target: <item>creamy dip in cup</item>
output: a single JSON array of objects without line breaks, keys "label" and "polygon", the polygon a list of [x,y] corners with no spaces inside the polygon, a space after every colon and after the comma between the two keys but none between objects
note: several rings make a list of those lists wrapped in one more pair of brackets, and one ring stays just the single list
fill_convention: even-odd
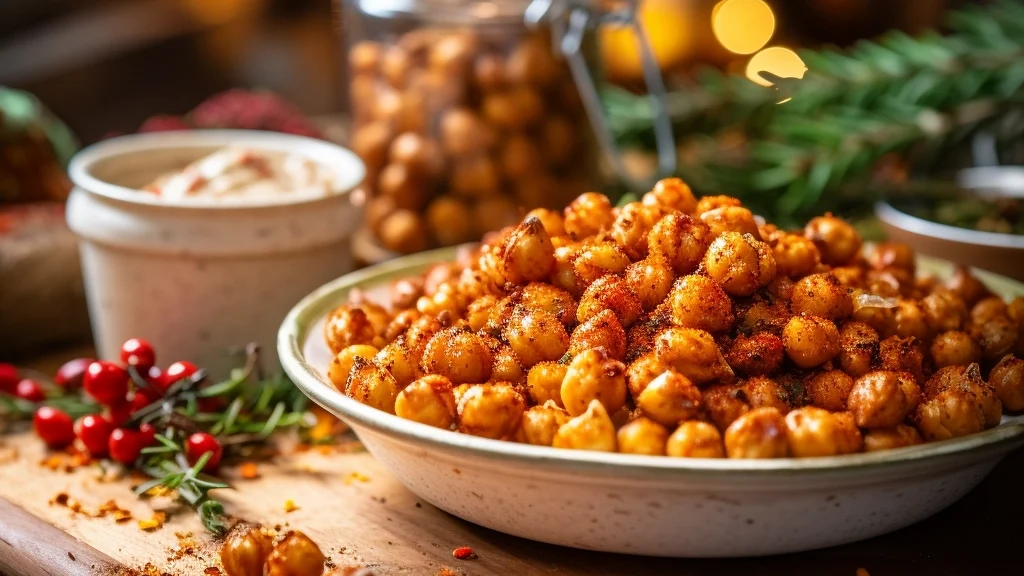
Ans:
[{"label": "creamy dip in cup", "polygon": [[250,342],[260,343],[269,368],[277,365],[275,342],[277,329],[289,309],[311,290],[353,269],[350,239],[362,215],[350,192],[364,179],[365,167],[352,152],[328,142],[269,132],[227,130],[153,133],[114,138],[86,148],[73,159],[68,170],[75,187],[67,203],[68,226],[78,235],[89,311],[97,353],[101,358],[116,359],[123,341],[132,337],[146,338],[155,346],[160,366],[186,359],[209,369],[214,376],[223,376],[241,360],[228,354]]}]

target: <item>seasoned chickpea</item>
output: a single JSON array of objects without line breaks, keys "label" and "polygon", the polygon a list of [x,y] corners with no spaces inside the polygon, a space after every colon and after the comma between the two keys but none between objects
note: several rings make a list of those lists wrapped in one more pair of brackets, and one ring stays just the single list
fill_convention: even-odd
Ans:
[{"label": "seasoned chickpea", "polygon": [[724,442],[728,458],[781,458],[789,455],[786,420],[776,408],[758,408],[741,415],[725,430]]},{"label": "seasoned chickpea", "polygon": [[506,129],[511,131],[527,129],[541,120],[544,114],[544,101],[536,91],[526,86],[516,86],[505,91],[485,94],[481,103],[482,114],[486,121],[501,129]]},{"label": "seasoned chickpea", "polygon": [[626,281],[620,277],[608,274],[598,279],[589,286],[581,298],[577,310],[577,319],[581,324],[594,317],[603,311],[611,311],[619,321],[623,328],[628,328],[641,314],[643,310],[640,302],[630,289]]},{"label": "seasoned chickpea", "polygon": [[943,440],[968,435],[982,431],[985,427],[985,416],[981,407],[967,390],[950,389],[943,391],[921,403],[914,415],[914,421],[922,437],[929,441]]},{"label": "seasoned chickpea", "polygon": [[696,214],[702,214],[711,210],[723,207],[738,207],[743,204],[738,198],[722,195],[715,196],[704,196],[700,198],[694,210]]},{"label": "seasoned chickpea", "polygon": [[353,360],[353,365],[344,389],[346,395],[360,402],[389,413],[394,413],[395,399],[398,393],[398,385],[393,375],[374,361],[355,356]]},{"label": "seasoned chickpea", "polygon": [[916,301],[901,298],[899,301],[895,310],[894,321],[895,333],[904,337],[914,337],[920,340],[926,340],[931,336],[925,319],[925,315]]},{"label": "seasoned chickpea", "polygon": [[542,123],[540,131],[540,141],[544,158],[549,166],[555,167],[563,165],[573,158],[579,138],[577,134],[578,130],[571,121],[564,117],[550,114]]},{"label": "seasoned chickpea", "polygon": [[882,370],[897,372],[908,372],[913,375],[916,381],[920,383],[924,381],[924,373],[923,368],[924,356],[920,341],[914,338],[901,338],[897,336],[892,336],[880,342],[879,351],[880,366]]},{"label": "seasoned chickpea", "polygon": [[569,348],[569,336],[564,326],[554,314],[541,310],[530,310],[517,305],[511,318],[504,328],[503,335],[524,368],[529,368],[542,361],[554,361],[560,359]]},{"label": "seasoned chickpea", "polygon": [[444,377],[436,374],[430,374],[416,380],[410,384],[398,394],[395,404],[395,414],[400,417],[443,429],[449,429],[454,425],[456,412],[456,404],[451,381]]},{"label": "seasoned chickpea", "polygon": [[736,328],[743,333],[769,332],[773,334],[780,335],[792,316],[784,302],[772,302],[758,301],[742,307],[737,306],[735,311],[738,319]]},{"label": "seasoned chickpea", "polygon": [[848,291],[832,273],[806,275],[795,283],[792,298],[791,307],[793,314],[806,314],[834,320],[841,319],[850,316],[853,312],[853,301]]},{"label": "seasoned chickpea", "polygon": [[599,242],[581,247],[572,263],[577,276],[584,285],[588,285],[607,274],[622,274],[631,263],[628,257],[615,242]]},{"label": "seasoned chickpea", "polygon": [[379,334],[364,309],[358,306],[344,305],[333,310],[328,316],[324,325],[324,337],[333,354],[337,354],[350,346],[360,344],[373,344]]},{"label": "seasoned chickpea", "polygon": [[543,404],[552,400],[558,407],[563,407],[561,396],[562,383],[568,369],[568,365],[555,362],[541,362],[532,367],[529,371],[527,377],[527,390],[530,397],[536,404]]},{"label": "seasoned chickpea", "polygon": [[858,426],[865,428],[882,428],[895,426],[904,420],[917,406],[921,397],[921,391],[911,374],[886,371],[873,371],[856,380],[847,401],[847,407],[853,415]]},{"label": "seasoned chickpea", "polygon": [[711,232],[707,225],[692,216],[680,213],[671,213],[661,218],[654,226],[648,236],[649,251],[651,255],[662,258],[669,263],[677,274],[689,274],[695,270],[707,251],[713,239]]},{"label": "seasoned chickpea", "polygon": [[428,245],[429,232],[423,220],[413,210],[399,209],[391,213],[381,221],[379,235],[379,239],[384,247],[395,252],[407,254],[425,250]]},{"label": "seasoned chickpea", "polygon": [[848,322],[842,326],[840,333],[841,351],[839,355],[839,363],[842,370],[854,377],[862,376],[870,370],[875,360],[880,346],[878,334],[873,328],[862,322]]},{"label": "seasoned chickpea", "polygon": [[[476,332],[485,329],[488,325],[494,311],[498,304],[498,299],[492,295],[485,295],[471,302],[467,308],[465,318],[469,325],[470,329]],[[510,307],[514,307],[514,303],[509,300]],[[500,330],[501,324],[499,320],[498,329]],[[510,313],[512,308],[508,308]]]},{"label": "seasoned chickpea", "polygon": [[854,384],[854,379],[846,373],[840,370],[829,370],[813,375],[805,381],[805,389],[813,404],[818,407],[833,411],[842,411],[846,409],[849,396]]},{"label": "seasoned chickpea", "polygon": [[813,316],[793,316],[784,328],[782,336],[784,346],[788,357],[798,366],[805,369],[815,367],[832,359],[841,352],[840,335],[834,323],[829,320]]},{"label": "seasoned chickpea", "polygon": [[448,246],[458,244],[472,240],[475,234],[473,229],[471,211],[465,203],[458,199],[450,196],[441,196],[432,201],[427,208],[425,216],[427,224],[436,240],[441,244]]},{"label": "seasoned chickpea", "polygon": [[569,365],[561,385],[560,392],[562,404],[571,415],[576,416],[584,413],[592,400],[599,400],[609,413],[614,413],[625,405],[627,390],[624,364],[608,355],[603,349],[590,349],[577,354]]},{"label": "seasoned chickpea", "polygon": [[772,407],[778,409],[783,415],[792,409],[787,390],[778,382],[768,377],[759,376],[750,379],[742,384],[742,390],[747,401],[752,408]]},{"label": "seasoned chickpea", "polygon": [[755,238],[760,239],[760,231],[750,210],[742,207],[727,206],[713,209],[700,214],[700,218],[709,228],[713,236],[717,236],[724,232],[737,232],[743,234],[750,234]]},{"label": "seasoned chickpea", "polygon": [[697,206],[697,201],[690,187],[684,182],[677,178],[667,178],[658,181],[652,189],[643,196],[642,203],[649,206],[655,206],[667,210],[674,210],[686,214],[692,214]]},{"label": "seasoned chickpea", "polygon": [[409,348],[405,335],[400,337],[380,350],[373,358],[376,363],[393,375],[399,388],[403,388],[422,375],[413,356],[413,351]]},{"label": "seasoned chickpea", "polygon": [[766,290],[768,296],[773,303],[778,303],[785,304],[792,300],[795,284],[789,277],[785,276],[777,275],[775,279],[767,286]]},{"label": "seasoned chickpea", "polygon": [[666,455],[676,457],[703,458],[725,458],[725,451],[722,436],[718,429],[710,423],[699,421],[688,421],[683,423],[669,436],[666,446]]},{"label": "seasoned chickpea", "polygon": [[518,358],[509,346],[490,336],[487,336],[483,338],[491,351],[493,360],[492,373],[489,381],[500,382],[506,382],[517,385],[525,383],[526,378],[526,374],[523,369]]},{"label": "seasoned chickpea", "polygon": [[699,384],[719,379],[730,379],[733,375],[732,370],[725,360],[717,344],[709,333],[702,330],[686,328],[671,328],[662,332],[656,339],[655,350],[658,358],[680,374]]},{"label": "seasoned chickpea", "polygon": [[627,334],[615,314],[610,310],[604,309],[574,329],[569,339],[569,353],[572,358],[588,349],[602,349],[611,357],[618,360],[625,360]]},{"label": "seasoned chickpea", "polygon": [[726,430],[736,419],[750,410],[750,406],[746,399],[746,393],[742,386],[730,384],[717,384],[704,389],[702,395],[702,402],[712,422],[722,431]]},{"label": "seasoned chickpea", "polygon": [[509,439],[515,436],[521,423],[521,418],[527,407],[527,403],[520,393],[509,383],[487,383],[471,386],[458,398],[456,423],[460,432],[493,439]]},{"label": "seasoned chickpea", "polygon": [[562,289],[568,292],[575,297],[581,296],[587,286],[576,273],[574,263],[581,246],[573,244],[556,247],[555,252],[556,264],[551,276],[551,282],[554,286]]},{"label": "seasoned chickpea", "polygon": [[647,256],[649,250],[648,239],[649,232],[665,213],[657,207],[649,206],[634,201],[622,207],[612,225],[609,234],[631,259],[638,260]]},{"label": "seasoned chickpea", "polygon": [[470,110],[462,108],[453,108],[444,113],[440,122],[440,130],[442,146],[446,154],[451,157],[461,157],[477,154],[482,150],[490,149],[494,142],[494,136],[491,128],[487,126],[477,114]]},{"label": "seasoned chickpea", "polygon": [[253,525],[240,523],[229,532],[219,552],[220,559],[227,576],[262,576],[265,562],[267,558],[274,549],[274,536],[268,529]]},{"label": "seasoned chickpea", "polygon": [[541,309],[555,315],[562,323],[568,327],[576,324],[577,310],[577,303],[567,291],[544,283],[530,283],[520,291],[520,303],[528,309]]},{"label": "seasoned chickpea", "polygon": [[608,197],[598,193],[590,192],[581,195],[571,202],[564,212],[564,226],[567,233],[578,238],[594,235],[604,229],[610,228],[615,218],[612,209],[612,205]]},{"label": "seasoned chickpea", "polygon": [[640,417],[631,421],[620,428],[617,433],[618,452],[624,453],[659,456],[666,454],[666,443],[668,439],[669,433],[664,426],[648,418]]},{"label": "seasoned chickpea", "polygon": [[894,427],[888,428],[876,428],[865,431],[863,435],[863,446],[865,451],[868,452],[898,448],[916,445],[924,442],[917,430],[911,426],[906,424],[899,424]]},{"label": "seasoned chickpea", "polygon": [[757,332],[750,336],[739,335],[734,341],[725,357],[728,363],[736,373],[748,376],[769,375],[781,369],[785,358],[785,350],[783,342],[779,336],[766,332]]},{"label": "seasoned chickpea", "polygon": [[656,378],[670,369],[666,364],[659,360],[657,356],[652,351],[639,357],[627,367],[626,374],[627,386],[631,397],[635,400],[639,397],[647,386]]},{"label": "seasoned chickpea", "polygon": [[636,399],[637,406],[641,413],[656,422],[665,426],[674,428],[684,421],[696,418],[701,410],[701,392],[688,378],[669,369],[653,379]]},{"label": "seasoned chickpea", "polygon": [[422,372],[429,374],[439,374],[448,378],[454,384],[486,382],[491,376],[493,359],[491,351],[482,337],[459,328],[454,327],[441,330],[427,342],[420,365]]},{"label": "seasoned chickpea", "polygon": [[1001,297],[995,296],[990,296],[980,300],[970,309],[970,319],[973,324],[981,324],[993,320],[998,317],[1008,317],[1007,303]]},{"label": "seasoned chickpea", "polygon": [[1015,412],[1024,411],[1024,360],[1020,359],[1013,355],[1007,355],[990,371],[988,383],[998,397],[1006,411]]},{"label": "seasoned chickpea", "polygon": [[343,390],[348,379],[349,374],[352,368],[355,357],[359,357],[367,360],[372,358],[377,354],[378,350],[375,346],[362,344],[360,345],[353,345],[344,349],[336,355],[328,366],[328,377],[337,389]]},{"label": "seasoned chickpea", "polygon": [[814,242],[820,252],[823,263],[835,266],[841,266],[848,263],[854,259],[860,249],[862,241],[858,233],[846,222],[829,214],[814,218],[809,221],[804,230],[804,236]]},{"label": "seasoned chickpea", "polygon": [[964,303],[967,307],[971,307],[981,299],[991,295],[991,293],[983,283],[973,276],[968,267],[958,266],[953,276],[950,277],[945,284],[946,288],[954,292]]},{"label": "seasoned chickpea", "polygon": [[642,317],[633,325],[627,333],[626,361],[631,362],[641,356],[654,351],[656,337],[665,329],[672,325],[669,315],[664,307]]},{"label": "seasoned chickpea", "polygon": [[800,278],[809,274],[820,264],[820,254],[816,246],[811,240],[795,234],[784,234],[773,244],[773,255],[776,262],[778,275]]},{"label": "seasoned chickpea", "polygon": [[549,237],[540,220],[533,217],[528,217],[519,225],[506,242],[504,246],[503,255],[506,276],[509,281],[518,284],[523,284],[544,279],[549,275],[555,265],[554,248]]},{"label": "seasoned chickpea", "polygon": [[548,235],[552,238],[562,236],[566,234],[563,215],[559,212],[545,208],[536,208],[526,214],[526,218],[534,217],[540,220]]},{"label": "seasoned chickpea", "polygon": [[280,542],[276,544],[267,558],[264,569],[266,576],[320,576],[324,569],[325,557],[318,546],[307,536],[301,532],[295,531],[289,531]]},{"label": "seasoned chickpea", "polygon": [[560,427],[553,440],[553,446],[557,448],[564,448],[612,452],[616,451],[617,447],[616,431],[611,419],[601,402],[594,400],[590,402],[585,412],[571,419]]},{"label": "seasoned chickpea", "polygon": [[531,407],[523,413],[518,435],[521,442],[536,445],[551,446],[560,427],[570,420],[571,416],[567,412],[552,401],[545,402],[545,404]]},{"label": "seasoned chickpea", "polygon": [[723,288],[715,281],[705,276],[691,274],[678,279],[669,294],[669,302],[673,322],[676,326],[699,329],[714,332],[727,331],[734,322],[733,303]]},{"label": "seasoned chickpea", "polygon": [[945,367],[937,370],[925,384],[923,392],[926,399],[931,399],[940,395],[944,392],[950,392],[962,402],[976,404],[983,416],[985,427],[995,426],[1000,422],[1002,415],[1002,407],[995,390],[983,380],[979,364],[972,364],[968,366],[955,366]]},{"label": "seasoned chickpea", "polygon": [[915,273],[915,257],[910,247],[904,244],[886,242],[875,245],[868,253],[867,258],[868,264],[874,268],[881,270],[895,268],[903,270],[912,275]]},{"label": "seasoned chickpea", "polygon": [[725,232],[718,236],[709,246],[702,262],[702,269],[730,294],[738,296],[748,296],[761,287],[767,285],[775,278],[776,270],[775,262],[770,247],[749,234],[745,235],[735,232]]},{"label": "seasoned chickpea", "polygon": [[960,331],[953,330],[938,334],[933,341],[930,350],[931,354],[936,367],[955,366],[965,366],[971,363],[980,361],[982,356],[981,347],[967,334]]},{"label": "seasoned chickpea", "polygon": [[790,453],[796,457],[811,457],[830,456],[858,452],[862,446],[862,436],[853,419],[848,413],[833,413],[817,407],[803,407],[790,412],[785,416]]},{"label": "seasoned chickpea", "polygon": [[987,360],[997,360],[1014,350],[1015,346],[1020,335],[1017,325],[1010,319],[1000,316],[992,319],[982,324],[973,325],[970,331],[971,337],[981,346],[983,358]]},{"label": "seasoned chickpea", "polygon": [[625,280],[628,287],[639,300],[644,310],[649,311],[657,307],[668,295],[672,288],[675,277],[673,270],[668,261],[663,258],[655,256],[650,256],[645,259],[634,263],[628,266],[625,273]]},{"label": "seasoned chickpea", "polygon": [[922,299],[921,304],[927,326],[931,331],[940,332],[958,330],[962,327],[968,318],[968,311],[962,299],[957,294],[947,289],[943,288],[930,293]]}]

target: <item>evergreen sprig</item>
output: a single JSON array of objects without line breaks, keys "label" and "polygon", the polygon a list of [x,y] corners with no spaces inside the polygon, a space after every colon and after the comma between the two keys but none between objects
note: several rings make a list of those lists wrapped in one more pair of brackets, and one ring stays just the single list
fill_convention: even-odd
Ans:
[{"label": "evergreen sprig", "polygon": [[[681,138],[679,174],[702,193],[736,195],[768,217],[790,225],[825,209],[842,209],[846,204],[870,205],[871,194],[879,189],[864,185],[880,158],[895,152],[917,169],[926,172],[967,137],[987,129],[1000,141],[1019,140],[1024,113],[1024,3],[1005,0],[983,7],[972,7],[950,14],[947,35],[928,33],[915,38],[895,31],[875,41],[862,41],[850,49],[803,50],[799,54],[809,69],[801,80],[762,74],[775,85],[768,89],[743,78],[710,70],[700,73],[694,83],[673,93],[669,107]],[[647,99],[614,88],[604,94],[614,132],[622,144],[652,148],[651,115]]]}]

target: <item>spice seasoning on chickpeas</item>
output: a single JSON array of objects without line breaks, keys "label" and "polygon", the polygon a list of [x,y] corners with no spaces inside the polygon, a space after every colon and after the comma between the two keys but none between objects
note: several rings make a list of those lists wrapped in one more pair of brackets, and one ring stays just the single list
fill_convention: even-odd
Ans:
[{"label": "spice seasoning on chickpeas", "polygon": [[478,29],[435,21],[435,27],[414,29],[382,43],[367,38],[349,47],[350,93],[355,126],[350,145],[368,166],[367,186],[370,197],[366,210],[368,227],[385,248],[408,254],[436,245],[453,245],[478,239],[486,232],[517,223],[524,212],[538,207],[563,206],[583,190],[590,170],[584,149],[589,128],[566,64],[556,57],[547,32],[523,29],[521,14],[499,31],[492,19]]},{"label": "spice seasoning on chickpeas", "polygon": [[962,268],[946,282],[915,277],[914,255],[902,246],[886,244],[865,248],[853,228],[832,214],[813,219],[804,230],[788,232],[767,224],[754,227],[737,200],[721,196],[696,199],[682,180],[663,179],[641,201],[614,208],[605,197],[588,192],[562,211],[535,210],[518,225],[501,229],[455,263],[440,263],[418,278],[396,282],[390,309],[357,300],[331,312],[324,336],[336,356],[327,372],[333,383],[352,398],[411,420],[467,434],[559,448],[698,458],[820,457],[897,448],[974,433],[998,425],[1003,412],[1024,412],[1024,297],[1005,303]]}]

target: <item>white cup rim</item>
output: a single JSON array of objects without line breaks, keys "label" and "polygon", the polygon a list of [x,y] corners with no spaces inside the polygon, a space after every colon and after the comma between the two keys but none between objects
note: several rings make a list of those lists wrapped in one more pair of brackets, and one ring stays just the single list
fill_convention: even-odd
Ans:
[{"label": "white cup rim", "polygon": [[[211,210],[270,207],[309,203],[350,194],[365,179],[366,169],[360,158],[350,150],[331,142],[298,135],[256,130],[184,130],[134,134],[116,137],[98,142],[79,151],[70,161],[68,171],[71,181],[78,187],[90,193],[128,203],[158,207]],[[335,170],[338,176],[338,191],[334,194],[283,194],[279,197],[236,200],[226,202],[212,201],[208,198],[186,198],[171,202],[134,188],[108,182],[93,175],[92,171],[97,163],[122,155],[182,148],[207,147],[215,148],[229,145],[239,145],[262,150],[279,151],[300,154]]]}]

